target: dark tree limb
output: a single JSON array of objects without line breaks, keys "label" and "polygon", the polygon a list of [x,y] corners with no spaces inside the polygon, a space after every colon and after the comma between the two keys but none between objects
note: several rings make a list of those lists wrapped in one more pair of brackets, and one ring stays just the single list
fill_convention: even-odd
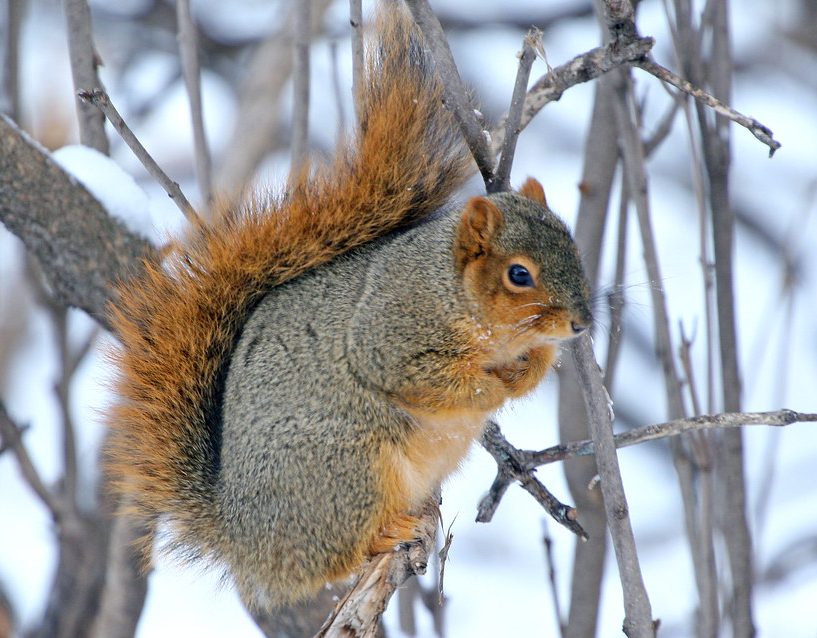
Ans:
[{"label": "dark tree limb", "polygon": [[140,267],[141,259],[155,256],[155,252],[148,242],[130,233],[118,222],[111,218],[97,200],[54,162],[6,117],[0,117],[0,221],[22,240],[29,252],[37,258],[57,299],[64,304],[82,309],[104,326],[108,326],[106,307],[113,295],[112,283],[126,278]]}]

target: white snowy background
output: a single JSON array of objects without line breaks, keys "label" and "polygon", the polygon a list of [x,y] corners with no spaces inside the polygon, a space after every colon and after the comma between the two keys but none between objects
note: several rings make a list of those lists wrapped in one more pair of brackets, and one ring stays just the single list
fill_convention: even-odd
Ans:
[{"label": "white snowy background", "polygon": [[[799,1],[744,0],[732,2],[731,20],[737,61],[732,105],[771,127],[784,146],[771,161],[764,146],[742,128],[732,128],[732,193],[734,206],[781,242],[797,265],[792,314],[784,313],[782,257],[758,234],[741,224],[736,239],[737,310],[745,410],[817,409],[817,53],[780,35],[797,27]],[[493,479],[496,466],[484,451],[475,448],[460,473],[445,485],[443,512],[455,535],[446,574],[448,636],[544,636],[558,633],[542,542],[545,529],[551,536],[561,606],[568,601],[573,539],[519,488],[511,488],[490,525],[473,523],[476,504]],[[814,424],[796,424],[783,429],[745,428],[750,525],[755,535],[756,620],[760,636],[816,637],[817,631],[817,434]],[[684,534],[681,500],[666,443],[656,442],[620,451],[620,460],[648,592],[664,636],[693,636],[694,578]],[[699,336],[694,347],[695,364],[702,365],[703,298],[699,259],[697,211],[691,185],[688,138],[679,118],[671,137],[649,162],[653,218],[676,343],[678,320]],[[181,80],[166,85],[176,66],[175,54],[160,48],[120,77],[121,55],[116,29],[97,28],[96,43],[103,60],[102,78],[124,116],[144,100],[156,101],[150,115],[134,127],[143,144],[196,204],[188,105]],[[20,477],[12,454],[0,455],[0,576],[25,627],[40,617],[55,562],[53,531],[47,512]],[[558,103],[548,105],[521,137],[512,179],[516,185],[530,174],[543,182],[551,205],[572,225],[577,207],[583,149],[593,95],[592,84],[571,88]],[[161,563],[153,573],[138,636],[261,636],[231,591],[211,576]],[[113,133],[112,161],[75,146],[59,150],[54,157],[133,229],[160,241],[183,226],[182,216]],[[60,440],[52,388],[58,373],[52,334],[43,315],[32,313],[2,397],[15,421],[30,425],[25,442],[44,478],[55,480],[60,471]],[[57,3],[32,2],[25,21],[22,61],[23,110],[35,133],[56,119],[74,117],[63,17]],[[500,27],[449,35],[460,69],[490,119],[506,109],[514,79],[522,32]],[[612,395],[630,425],[665,421],[663,382],[650,347],[638,347],[638,339],[627,341]],[[85,491],[91,499],[108,374],[100,352],[110,341],[102,336],[71,387]],[[519,447],[542,448],[556,443],[555,382],[549,379],[535,395],[508,407],[500,417],[507,437]],[[279,4],[250,0],[226,3],[193,1],[194,12],[209,28],[241,38],[267,33],[276,23]],[[328,40],[320,36],[313,46],[311,144],[329,150],[337,133]],[[32,306],[31,293],[21,287],[21,244],[0,227],[0,317],[7,322]],[[205,71],[203,87],[206,124],[215,158],[229,138],[236,106],[235,90],[215,73]],[[632,223],[625,329],[651,341],[652,325],[648,283]],[[554,66],[598,44],[598,30],[593,17],[564,21],[544,35],[548,61]],[[486,21],[513,11],[525,16],[531,7],[557,10],[572,2],[547,0],[505,3],[447,0],[433,6]],[[657,60],[674,67],[663,2],[644,0],[637,19],[641,33],[655,36]],[[619,636],[623,614],[615,564],[610,556],[600,613],[599,636]],[[667,95],[657,81],[636,70],[637,90],[646,105],[647,129],[662,116]],[[337,1],[325,18],[338,44],[341,74],[349,76],[346,2]],[[265,161],[258,182],[280,184],[287,171],[286,151]],[[538,472],[555,495],[570,501],[559,464]],[[140,1],[93,0],[95,9],[126,14],[139,8]],[[94,326],[84,313],[73,311],[69,323],[78,343]],[[602,284],[613,282],[613,250],[603,254]],[[420,636],[433,636],[429,617],[420,609]],[[774,567],[788,567],[778,580],[763,577]],[[538,61],[531,77],[545,73],[545,65]],[[598,343],[607,341],[602,315]]]}]

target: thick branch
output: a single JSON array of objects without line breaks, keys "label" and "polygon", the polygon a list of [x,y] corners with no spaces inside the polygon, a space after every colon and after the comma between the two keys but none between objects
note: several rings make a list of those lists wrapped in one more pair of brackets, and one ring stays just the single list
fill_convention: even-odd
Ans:
[{"label": "thick branch", "polygon": [[57,299],[62,303],[83,309],[103,325],[107,326],[106,307],[113,294],[112,284],[126,277],[139,266],[141,259],[152,255],[153,249],[146,241],[130,233],[120,224],[111,218],[97,200],[55,163],[9,119],[2,117],[0,121],[0,221],[25,244],[30,253],[37,257]]}]

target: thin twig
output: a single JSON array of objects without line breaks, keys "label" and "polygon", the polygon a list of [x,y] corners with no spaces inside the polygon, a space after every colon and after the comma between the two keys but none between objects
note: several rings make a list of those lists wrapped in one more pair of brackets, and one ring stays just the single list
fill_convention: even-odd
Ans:
[{"label": "thin twig", "polygon": [[555,563],[553,553],[553,541],[549,533],[546,518],[543,522],[543,544],[548,575],[548,581],[555,614],[559,629],[559,636],[564,637],[566,625],[562,612],[556,575]]},{"label": "thin twig", "polygon": [[343,95],[341,87],[338,59],[338,44],[336,40],[332,40],[329,47],[331,70],[332,90],[335,102],[338,120],[337,127],[339,142],[343,137],[347,126]]},{"label": "thin twig", "polygon": [[498,474],[494,484],[500,483],[504,486],[495,492],[493,488],[479,504],[477,522],[488,522],[498,503],[498,499],[505,490],[511,480],[519,481],[523,488],[531,494],[548,512],[552,518],[580,537],[586,540],[588,536],[576,519],[577,515],[576,509],[560,502],[534,475],[532,469],[524,467],[519,458],[519,451],[506,440],[495,422],[489,421],[481,440],[482,445],[496,461],[498,466]]},{"label": "thin twig", "polygon": [[290,179],[295,181],[304,166],[307,154],[309,115],[310,93],[310,68],[311,0],[301,0],[295,4],[293,47],[292,51],[293,59],[292,79],[293,83],[293,102]]},{"label": "thin twig", "polygon": [[2,52],[3,67],[0,71],[0,96],[5,99],[5,103],[0,103],[0,111],[4,112],[14,120],[19,122],[20,112],[20,93],[19,78],[20,66],[19,61],[21,28],[24,9],[24,0],[7,0],[6,5],[5,23],[6,29]]},{"label": "thin twig", "polygon": [[[361,82],[364,81],[364,54],[363,35],[362,0],[350,0],[351,50],[352,48],[352,87],[354,100],[354,104],[357,105],[357,100],[361,90]],[[359,112],[357,114],[359,122]]]},{"label": "thin twig", "polygon": [[62,425],[63,439],[62,451],[64,464],[62,486],[62,497],[67,507],[74,513],[77,509],[78,463],[77,452],[76,429],[70,407],[70,394],[69,390],[72,379],[70,372],[71,364],[69,350],[67,323],[67,308],[62,306],[52,308],[51,314],[58,342],[57,347],[60,365],[59,378],[54,388],[59,408]]},{"label": "thin twig", "polygon": [[424,36],[426,45],[431,51],[444,87],[446,104],[455,117],[483,178],[486,188],[490,191],[494,176],[493,171],[494,161],[492,152],[486,140],[486,134],[479,122],[470,103],[463,83],[458,71],[441,25],[426,0],[405,0],[417,24]]},{"label": "thin twig", "polygon": [[[74,89],[78,92],[85,88],[89,88],[101,91],[103,87],[96,70],[100,63],[93,41],[90,10],[87,0],[64,0],[69,51]],[[95,109],[81,101],[76,104],[81,144],[94,148],[105,155],[109,154],[109,144],[104,126],[105,118]]]},{"label": "thin twig", "polygon": [[177,0],[178,38],[183,76],[189,99],[195,151],[196,171],[202,200],[206,209],[211,208],[213,195],[212,188],[212,163],[204,125],[201,89],[201,76],[197,43],[197,34],[190,10],[190,0]]},{"label": "thin twig", "polygon": [[[707,415],[678,419],[658,424],[653,424],[632,429],[614,436],[614,443],[616,448],[628,447],[650,441],[679,435],[685,432],[718,428],[731,428],[747,426],[771,426],[780,427],[803,422],[817,422],[817,413],[801,413],[786,408],[778,411],[726,413]],[[590,439],[553,446],[541,451],[521,451],[524,469],[532,469],[539,466],[576,457],[595,455],[595,445]]]},{"label": "thin twig", "polygon": [[771,130],[766,126],[756,120],[741,113],[717,99],[710,94],[677,75],[648,57],[644,57],[633,61],[634,65],[649,73],[659,79],[676,87],[712,109],[719,114],[746,128],[759,140],[769,147],[769,157],[772,157],[781,144],[775,139]]},{"label": "thin twig", "polygon": [[619,205],[619,215],[617,233],[616,262],[613,289],[608,296],[610,311],[610,321],[608,343],[603,382],[604,386],[612,391],[614,384],[616,371],[619,359],[620,348],[623,340],[623,314],[625,302],[625,296],[623,291],[627,251],[627,233],[629,214],[629,192],[627,186],[626,167],[622,167],[620,200]]},{"label": "thin twig", "polygon": [[680,101],[675,99],[667,111],[661,119],[650,137],[643,141],[644,157],[649,157],[671,133],[677,113],[680,107]]},{"label": "thin twig", "polygon": [[20,426],[13,422],[6,411],[4,404],[0,401],[0,434],[2,434],[2,447],[13,451],[20,467],[21,472],[26,482],[40,499],[47,508],[55,521],[59,521],[64,513],[64,509],[59,499],[46,487],[27,450],[22,440],[22,434],[25,428]]},{"label": "thin twig", "polygon": [[664,290],[659,284],[663,281],[651,218],[648,191],[648,182],[641,140],[638,130],[638,115],[634,103],[633,87],[629,74],[623,70],[616,73],[617,87],[614,109],[627,179],[627,189],[635,206],[643,247],[643,257],[651,284],[650,289],[653,308],[653,320],[656,336],[656,353],[662,365],[669,416],[674,419],[684,416],[683,402],[677,370],[675,364],[670,327],[668,307]]},{"label": "thin twig", "polygon": [[[653,38],[637,38],[631,42],[615,46],[610,44],[596,48],[575,57],[566,63],[552,69],[538,80],[529,90],[524,102],[519,128],[524,129],[538,112],[548,103],[559,100],[565,91],[575,85],[595,79],[608,72],[625,64],[631,63],[641,58],[649,52],[654,43]],[[504,143],[507,114],[491,131],[491,151],[496,154]]]},{"label": "thin twig", "polygon": [[536,57],[536,50],[541,47],[542,33],[533,27],[523,39],[523,47],[519,57],[519,63],[509,111],[505,125],[505,140],[502,146],[500,158],[489,192],[495,192],[506,191],[510,189],[510,173],[518,137],[521,131],[520,122],[531,69]]},{"label": "thin twig", "polygon": [[177,182],[173,181],[165,174],[124,121],[112,103],[107,93],[99,89],[92,90],[80,90],[77,95],[83,100],[95,105],[108,119],[150,174],[156,179],[179,208],[191,224],[202,225],[201,219],[182,192]]}]

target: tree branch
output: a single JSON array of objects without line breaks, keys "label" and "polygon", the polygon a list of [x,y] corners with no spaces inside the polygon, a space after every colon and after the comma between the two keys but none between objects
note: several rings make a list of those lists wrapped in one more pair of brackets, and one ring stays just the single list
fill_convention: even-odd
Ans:
[{"label": "tree branch", "polygon": [[22,428],[13,422],[6,411],[4,404],[0,401],[0,433],[2,437],[2,450],[12,450],[19,464],[21,473],[27,483],[47,508],[55,521],[59,521],[65,512],[62,502],[47,488],[32,461],[22,441]]},{"label": "tree branch", "polygon": [[769,147],[769,157],[773,156],[777,149],[781,148],[781,143],[774,139],[772,131],[766,126],[755,119],[747,116],[730,107],[708,93],[659,64],[647,56],[633,62],[633,64],[664,82],[668,83],[694,98],[701,103],[709,107],[719,114],[742,126],[748,130],[759,140]]},{"label": "tree branch", "polygon": [[498,464],[498,474],[491,489],[478,506],[477,522],[488,522],[493,515],[501,497],[512,480],[517,480],[546,510],[555,520],[584,540],[588,538],[587,534],[576,520],[577,514],[576,509],[563,504],[533,475],[533,468],[525,468],[521,462],[520,451],[506,440],[495,422],[489,420],[480,442]]},{"label": "tree branch", "polygon": [[439,509],[436,500],[432,499],[426,505],[420,515],[420,527],[417,531],[417,541],[410,544],[400,546],[393,552],[380,554],[372,558],[359,572],[355,583],[330,616],[315,638],[373,638],[376,634],[379,622],[389,600],[396,590],[409,578],[426,572],[429,558],[434,546],[439,519]]},{"label": "tree branch", "polygon": [[602,384],[601,374],[594,356],[589,335],[585,334],[573,341],[571,345],[581,386],[585,389],[585,400],[590,428],[596,449],[596,461],[599,473],[607,520],[616,557],[623,591],[625,615],[623,626],[624,633],[630,638],[654,638],[655,634],[650,603],[643,580],[629,516],[629,511],[618,464],[612,430],[612,416],[607,393]]},{"label": "tree branch", "polygon": [[127,231],[121,224],[111,218],[95,198],[55,163],[8,118],[0,117],[0,221],[22,240],[29,252],[37,258],[57,298],[61,303],[83,309],[104,326],[109,327],[105,309],[113,294],[112,283],[124,279],[139,268],[142,258],[156,257],[153,249],[148,242]]},{"label": "tree branch", "polygon": [[[650,441],[679,435],[685,432],[721,428],[732,428],[746,426],[773,426],[780,427],[802,422],[817,422],[817,414],[797,412],[788,408],[777,411],[767,412],[753,412],[725,413],[677,419],[663,423],[644,426],[632,429],[614,436],[614,443],[616,448],[628,447]],[[595,443],[590,439],[553,446],[540,451],[520,451],[524,469],[532,469],[539,466],[576,457],[591,456],[595,454]]]},{"label": "tree branch", "polygon": [[446,104],[455,117],[480,171],[488,191],[492,190],[494,159],[495,152],[488,146],[483,128],[478,121],[469,100],[463,83],[456,66],[449,46],[441,26],[426,0],[405,0],[417,24],[424,36],[426,44],[431,50],[444,86]]},{"label": "tree branch", "polygon": [[201,79],[196,28],[190,12],[190,0],[177,0],[177,8],[178,38],[183,76],[189,99],[195,151],[196,173],[205,210],[209,209],[212,203],[212,163],[204,124],[201,88]]},{"label": "tree branch", "polygon": [[[538,112],[550,102],[558,101],[566,90],[575,85],[593,80],[614,69],[640,59],[650,51],[654,43],[652,38],[638,38],[628,43],[610,44],[592,49],[551,70],[543,76],[529,89],[524,102],[519,128],[524,129]],[[504,143],[507,114],[491,131],[491,151],[496,154]]]},{"label": "tree branch", "polygon": [[96,106],[108,119],[151,176],[160,184],[191,224],[198,225],[202,223],[200,218],[181,190],[178,183],[170,179],[147,151],[113,105],[107,93],[98,88],[93,90],[80,90],[77,95],[82,99]]},{"label": "tree branch", "polygon": [[[73,82],[75,91],[86,89],[103,90],[97,71],[99,60],[93,41],[90,10],[87,0],[65,0],[64,4],[67,23],[67,32]],[[107,155],[109,151],[109,144],[105,131],[105,118],[95,109],[83,102],[77,101],[77,112],[81,143]]]},{"label": "tree branch", "polygon": [[531,29],[523,40],[523,47],[519,57],[519,64],[511,101],[511,105],[505,123],[505,139],[500,152],[500,158],[492,184],[492,192],[506,191],[510,189],[510,173],[518,137],[521,131],[520,124],[526,91],[532,65],[536,57],[536,49],[542,47],[542,33],[536,29]]}]

